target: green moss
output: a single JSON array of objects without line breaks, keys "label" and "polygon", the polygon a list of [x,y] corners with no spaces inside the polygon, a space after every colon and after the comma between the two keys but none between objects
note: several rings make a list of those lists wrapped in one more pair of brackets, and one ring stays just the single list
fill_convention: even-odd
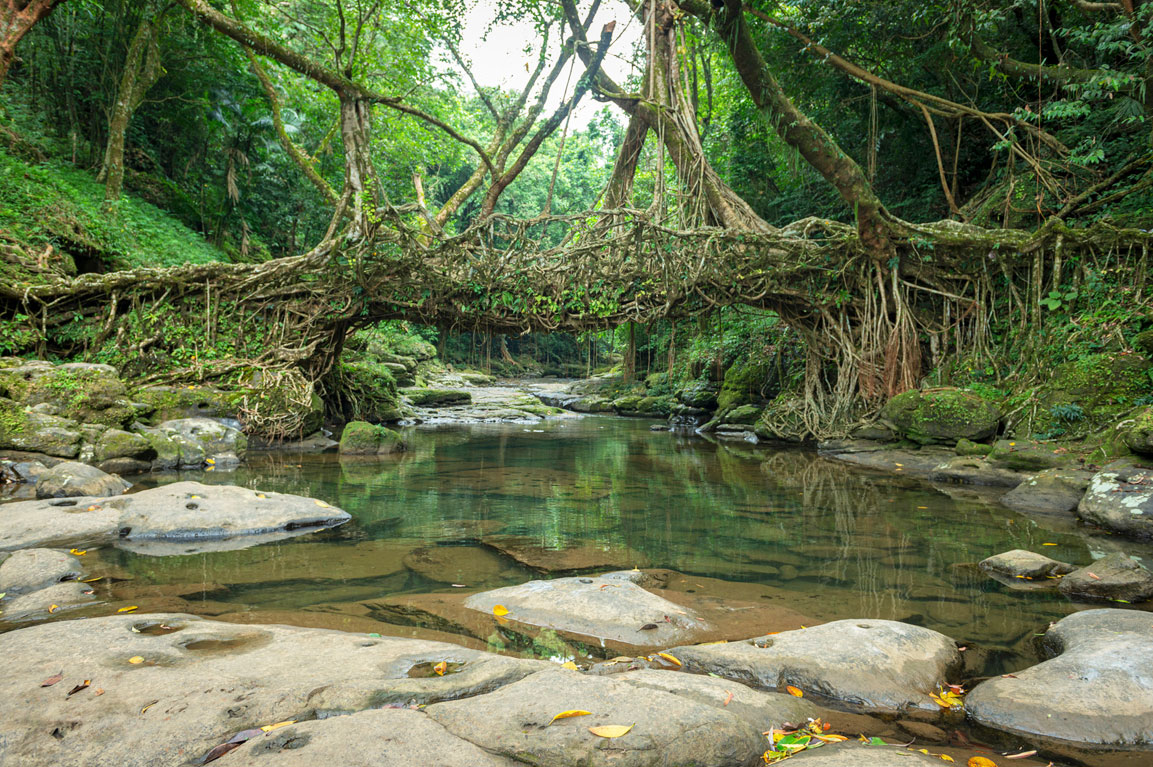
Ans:
[{"label": "green moss", "polygon": [[159,386],[139,389],[134,394],[134,399],[150,406],[149,421],[153,423],[188,417],[235,417],[246,391],[227,391],[205,386]]},{"label": "green moss", "polygon": [[988,444],[974,442],[966,438],[962,438],[957,441],[955,450],[958,456],[982,456],[987,455],[993,450],[993,446]]},{"label": "green moss", "polygon": [[399,433],[381,426],[375,425],[360,421],[355,421],[346,425],[341,437],[339,450],[342,455],[382,455],[405,451],[406,447],[403,439]]},{"label": "green moss", "polygon": [[127,396],[127,388],[119,379],[100,370],[72,370],[56,368],[40,374],[28,381],[23,394],[23,402],[28,405],[49,404],[57,408],[61,416],[83,423],[99,424],[109,426],[126,426],[132,422],[136,413]]},{"label": "green moss", "polygon": [[472,403],[472,396],[468,391],[428,389],[406,389],[404,393],[414,405],[421,407],[445,407]]},{"label": "green moss", "polygon": [[1075,436],[1084,435],[1116,422],[1131,408],[1145,398],[1153,397],[1153,363],[1139,355],[1128,353],[1102,353],[1087,356],[1058,366],[1048,382],[1035,391],[1035,416],[1029,425],[1033,433],[1048,436]]},{"label": "green moss", "polygon": [[323,399],[327,416],[336,421],[366,421],[374,423],[394,422],[404,417],[395,380],[390,369],[381,363],[363,362],[341,362],[323,381]]},{"label": "green moss", "polygon": [[731,365],[725,372],[721,388],[717,396],[717,408],[722,411],[763,400],[761,390],[769,375],[770,363],[762,361],[746,361]]},{"label": "green moss", "polygon": [[12,448],[14,438],[26,432],[28,425],[28,415],[20,404],[10,399],[0,398],[0,446]]},{"label": "green moss", "polygon": [[955,444],[959,439],[980,440],[995,435],[1000,419],[999,408],[973,393],[955,389],[937,389],[922,391],[912,390],[893,397],[884,407],[881,414],[882,419],[902,435],[920,444]]}]

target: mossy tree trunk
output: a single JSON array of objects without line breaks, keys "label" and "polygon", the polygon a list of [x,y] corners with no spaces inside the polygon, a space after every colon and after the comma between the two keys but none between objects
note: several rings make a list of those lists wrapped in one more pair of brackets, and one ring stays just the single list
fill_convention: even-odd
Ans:
[{"label": "mossy tree trunk", "polygon": [[34,25],[45,18],[56,7],[67,0],[0,0],[0,85],[2,85],[15,58],[16,46]]}]

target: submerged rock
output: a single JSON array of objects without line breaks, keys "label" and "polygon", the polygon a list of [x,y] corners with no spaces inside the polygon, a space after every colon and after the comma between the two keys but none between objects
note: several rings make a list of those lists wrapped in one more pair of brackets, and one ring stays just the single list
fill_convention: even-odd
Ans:
[{"label": "submerged rock", "polygon": [[1041,641],[1046,650],[1058,656],[1008,677],[995,677],[977,685],[964,701],[969,718],[983,725],[1014,734],[1054,741],[1126,747],[1153,745],[1153,614],[1119,609],[1099,609],[1076,613],[1057,622]]},{"label": "submerged rock", "polygon": [[574,577],[535,581],[471,595],[465,602],[466,607],[491,615],[495,605],[503,605],[508,611],[507,618],[527,624],[640,646],[669,645],[690,641],[710,630],[710,626],[693,612],[648,591],[635,583],[644,574],[611,573],[595,578]]},{"label": "submerged rock", "polygon": [[[584,676],[576,672],[558,669],[542,671],[487,695],[428,706],[428,716],[459,737],[466,738],[487,751],[524,763],[562,767],[644,767],[651,765],[695,765],[699,767],[728,767],[752,764],[765,750],[763,731],[803,721],[820,713],[809,702],[786,695],[757,692],[726,681],[662,671],[636,671],[606,677]],[[626,736],[609,740],[591,735],[589,726],[632,725]],[[550,722],[555,714],[568,710],[586,710],[592,714]]]},{"label": "submerged rock", "polygon": [[648,561],[644,554],[625,546],[606,549],[595,545],[583,545],[557,549],[544,546],[538,537],[506,535],[483,536],[481,542],[530,568],[541,572],[556,573],[618,568],[645,567]]},{"label": "submerged rock", "polygon": [[20,502],[6,505],[0,519],[0,551],[47,544],[106,541],[120,539],[219,539],[238,536],[334,526],[350,519],[346,512],[315,499],[279,493],[264,493],[234,486],[211,486],[193,482],[180,482],[132,494],[106,498],[85,497]]},{"label": "submerged rock", "polygon": [[104,497],[122,494],[132,486],[116,474],[109,474],[93,466],[76,462],[63,462],[56,465],[38,477],[36,484],[36,495],[40,499],[83,496],[94,497]]},{"label": "submerged rock", "polygon": [[928,694],[936,692],[961,665],[961,657],[953,640],[935,631],[894,621],[860,619],[836,621],[818,626],[719,645],[680,647],[672,651],[690,670],[709,673],[758,687],[781,689],[790,686],[866,711],[891,712],[913,709],[938,710]]},{"label": "submerged rock", "polygon": [[1078,505],[1078,515],[1085,521],[1115,532],[1144,538],[1153,537],[1153,469],[1130,459],[1123,459],[1107,466],[1093,477],[1085,494]]},{"label": "submerged rock", "polygon": [[1019,485],[1001,498],[1001,503],[1011,509],[1022,512],[1043,513],[1067,513],[1076,509],[1088,486],[1092,476],[1091,472],[1068,469],[1052,468],[1044,470]]},{"label": "submerged rock", "polygon": [[[381,707],[425,704],[486,693],[527,676],[549,664],[500,656],[441,643],[283,626],[248,626],[214,622],[184,615],[129,615],[45,624],[0,635],[0,692],[9,709],[0,724],[0,741],[5,744],[4,758],[16,764],[68,767],[147,767],[193,763],[240,731],[294,719],[312,719]],[[64,679],[57,687],[41,688],[40,681],[63,670]],[[86,678],[92,681],[91,687],[70,697],[64,693]],[[450,672],[438,677],[431,668],[444,661]],[[50,737],[58,729],[65,737]]]},{"label": "submerged rock", "polygon": [[443,583],[460,583],[472,586],[478,586],[500,579],[516,566],[488,548],[476,546],[430,546],[417,549],[405,556],[403,562],[405,567],[431,580]]},{"label": "submerged rock", "polygon": [[1072,572],[1061,580],[1060,591],[1070,597],[1081,599],[1139,602],[1153,598],[1153,573],[1123,554],[1113,553],[1084,568]]},{"label": "submerged rock", "polygon": [[979,441],[994,435],[1000,424],[1000,412],[994,404],[973,393],[954,389],[937,389],[922,391],[912,390],[898,395],[887,402],[882,411],[882,419],[905,437],[921,444],[943,444],[954,445],[961,439]]},{"label": "submerged rock", "polygon": [[38,590],[63,581],[77,579],[83,572],[78,558],[67,553],[50,549],[26,549],[14,553],[0,565],[0,591],[11,595]]},{"label": "submerged rock", "polygon": [[1021,484],[1029,476],[1017,472],[996,467],[980,456],[957,456],[948,459],[935,467],[928,475],[929,481],[1013,488]]}]

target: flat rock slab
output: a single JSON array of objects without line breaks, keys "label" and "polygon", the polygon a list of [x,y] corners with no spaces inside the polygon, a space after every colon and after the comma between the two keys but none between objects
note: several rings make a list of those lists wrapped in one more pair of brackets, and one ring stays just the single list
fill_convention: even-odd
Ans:
[{"label": "flat rock slab", "polygon": [[[931,765],[938,767],[946,763],[938,756],[932,756],[901,747],[867,745],[859,742],[849,741],[841,743],[831,744],[819,748],[806,750],[788,759],[788,767],[883,767],[916,767],[920,765]],[[956,763],[965,763],[956,759]]]},{"label": "flat rock slab", "polygon": [[[442,643],[281,626],[248,626],[207,621],[188,615],[128,615],[44,624],[0,635],[0,694],[6,703],[6,715],[0,723],[0,756],[5,763],[70,767],[145,767],[190,764],[240,731],[293,719],[310,719],[390,705],[426,704],[489,692],[549,666],[544,662],[513,659]],[[431,673],[433,664],[448,662],[451,671],[442,677]],[[63,670],[63,682],[44,688],[39,683]],[[67,691],[87,678],[91,687],[68,698]]]},{"label": "flat rock slab", "polygon": [[557,573],[624,568],[645,567],[648,561],[644,554],[625,546],[605,548],[589,545],[556,549],[545,546],[539,538],[527,536],[484,536],[481,542],[532,569],[548,573]]},{"label": "flat rock slab", "polygon": [[1049,577],[1073,572],[1076,568],[1072,565],[1054,560],[1046,556],[1025,550],[1016,549],[987,558],[979,563],[978,567],[999,581],[1012,587],[1018,585],[1014,582],[1017,578],[1029,581],[1036,579],[1048,581]]},{"label": "flat rock slab", "polygon": [[227,761],[220,763],[232,767],[316,767],[321,764],[336,767],[516,767],[517,763],[509,759],[488,753],[462,738],[452,734],[421,711],[406,709],[378,709],[325,719],[297,723],[253,738],[227,755]]},{"label": "flat rock slab", "polygon": [[1059,588],[1061,592],[1073,598],[1096,600],[1108,600],[1130,602],[1141,602],[1153,597],[1153,575],[1143,566],[1121,553],[1113,553],[1084,568],[1072,572],[1061,580]]},{"label": "flat rock slab", "polygon": [[936,692],[961,665],[961,657],[953,640],[935,631],[894,621],[864,619],[836,621],[819,626],[720,645],[680,647],[670,651],[691,670],[712,673],[760,688],[783,689],[788,685],[858,709],[871,712],[889,712],[913,709],[939,710],[928,694]]},{"label": "flat rock slab", "polygon": [[823,456],[839,461],[873,469],[905,475],[926,477],[945,461],[955,456],[954,450],[941,447],[927,447],[917,450],[887,448],[883,447],[876,450],[851,449],[843,451],[836,450],[822,451]]},{"label": "flat rock slab", "polygon": [[1131,460],[1122,460],[1109,465],[1102,471],[1094,475],[1077,509],[1078,516],[1085,521],[1112,531],[1141,538],[1153,537],[1153,469]]},{"label": "flat rock slab", "polygon": [[519,570],[512,562],[486,547],[474,546],[430,546],[414,550],[403,560],[406,568],[428,579],[442,583],[456,583],[475,586],[496,582]]},{"label": "flat rock slab", "polygon": [[[709,631],[711,627],[695,613],[646,590],[630,580],[630,573],[611,573],[600,577],[573,577],[534,581],[472,595],[465,600],[465,607],[491,615],[495,606],[502,605],[509,611],[506,618],[529,624],[639,646],[670,645],[688,641]],[[644,578],[638,571],[636,579]]]},{"label": "flat rock slab", "polygon": [[1093,475],[1092,472],[1068,469],[1053,468],[1044,470],[1019,485],[1000,498],[1000,502],[1009,508],[1020,512],[1033,513],[1062,514],[1075,511],[1085,492]]},{"label": "flat rock slab", "polygon": [[1016,673],[1011,678],[995,677],[977,685],[965,699],[967,715],[980,724],[1017,735],[1057,742],[1130,747],[1153,744],[1153,614],[1117,609],[1098,609],[1076,613],[1061,620],[1045,634],[1043,645],[1057,657]]},{"label": "flat rock slab", "polygon": [[982,486],[1015,488],[1030,476],[1026,474],[994,466],[980,456],[955,456],[937,465],[928,475],[929,480],[935,482],[978,485]]},{"label": "flat rock slab", "polygon": [[[593,677],[559,669],[540,672],[488,695],[429,706],[426,713],[450,732],[491,752],[522,762],[553,767],[650,767],[654,765],[694,765],[698,767],[729,767],[752,764],[765,750],[764,730],[818,715],[817,709],[806,701],[791,696],[744,690],[731,682],[664,671],[631,672],[610,677]],[[622,737],[607,739],[590,733],[588,727],[632,724],[632,729]],[[550,722],[555,714],[568,710],[585,710],[591,714]],[[728,691],[741,696],[741,703],[731,710],[724,705]]]},{"label": "flat rock slab", "polygon": [[131,484],[115,474],[109,474],[96,467],[72,461],[67,461],[55,465],[39,476],[36,481],[36,495],[38,499],[82,496],[97,497],[120,495],[130,488]]},{"label": "flat rock slab", "polygon": [[76,582],[66,582],[52,585],[3,602],[3,620],[14,622],[44,618],[68,609],[96,602],[89,585]]},{"label": "flat rock slab", "polygon": [[122,538],[140,540],[162,539],[173,540],[221,539],[240,536],[334,526],[351,519],[347,513],[318,500],[294,495],[255,491],[241,487],[180,482],[128,495],[105,498],[84,497],[23,502],[4,505],[0,510],[0,550],[74,542],[96,542]]},{"label": "flat rock slab", "polygon": [[42,589],[65,580],[74,580],[80,577],[83,572],[78,558],[65,552],[49,549],[29,549],[15,552],[0,565],[0,592],[12,595]]}]

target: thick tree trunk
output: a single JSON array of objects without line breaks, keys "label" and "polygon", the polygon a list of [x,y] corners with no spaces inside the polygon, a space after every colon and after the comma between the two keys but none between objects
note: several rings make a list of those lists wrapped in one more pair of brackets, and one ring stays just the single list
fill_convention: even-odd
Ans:
[{"label": "thick tree trunk", "polygon": [[341,116],[341,133],[344,145],[345,163],[344,195],[350,207],[354,234],[361,236],[368,235],[372,225],[372,216],[380,204],[383,197],[371,158],[372,106],[370,102],[342,92],[340,96]]},{"label": "thick tree trunk", "polygon": [[15,50],[18,43],[33,26],[44,18],[57,6],[67,0],[0,0],[0,85],[2,85],[10,67],[15,58]]},{"label": "thick tree trunk", "polygon": [[131,41],[115,99],[109,118],[108,140],[101,170],[97,180],[105,181],[105,204],[113,203],[121,197],[124,174],[124,152],[127,128],[135,111],[143,101],[146,94],[162,75],[156,27],[152,19],[145,17],[141,22]]},{"label": "thick tree trunk", "polygon": [[649,130],[647,123],[638,117],[632,115],[628,124],[623,142],[618,152],[613,172],[604,195],[603,208],[613,209],[627,206],[631,199],[636,170]]}]

